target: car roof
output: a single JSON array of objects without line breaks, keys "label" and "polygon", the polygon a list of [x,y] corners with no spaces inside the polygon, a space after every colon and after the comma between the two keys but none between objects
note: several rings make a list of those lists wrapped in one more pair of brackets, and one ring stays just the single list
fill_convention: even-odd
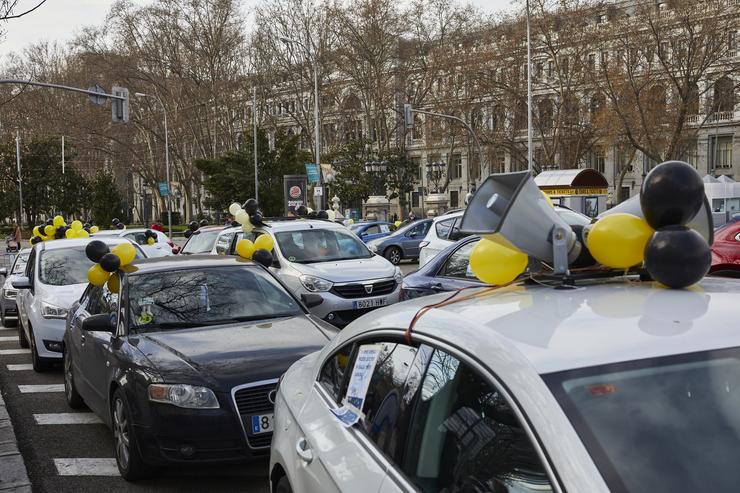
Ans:
[{"label": "car roof", "polygon": [[198,269],[212,267],[220,267],[232,265],[241,265],[256,266],[255,262],[236,256],[219,256],[208,254],[196,254],[194,255],[180,255],[140,259],[135,260],[131,265],[136,267],[136,274],[142,273],[189,269]]},{"label": "car roof", "polygon": [[305,219],[306,220],[300,219],[290,221],[270,222],[268,227],[260,230],[265,231],[272,230],[273,232],[282,231],[290,231],[310,229],[347,229],[346,227],[340,224],[325,220]]},{"label": "car roof", "polygon": [[[650,281],[627,280],[621,278],[587,281],[572,289],[559,289],[547,286],[518,284],[500,288],[482,288],[460,292],[461,301],[427,311],[418,321],[413,330],[461,348],[484,363],[503,356],[499,348],[503,346],[510,357],[523,357],[540,374],[648,358],[740,346],[740,332],[738,328],[737,305],[740,295],[740,280],[707,277],[691,289],[672,290]],[[406,329],[421,308],[448,299],[451,292],[417,299],[373,311],[371,316],[364,316],[340,332],[343,339],[376,329]]]},{"label": "car roof", "polygon": [[457,210],[455,211],[446,213],[433,218],[434,223],[444,220],[461,216],[464,214],[465,210]]},{"label": "car roof", "polygon": [[[92,237],[82,238],[63,239],[55,240],[39,243],[40,250],[52,250],[80,246],[84,246],[97,238]],[[112,237],[106,237],[105,240],[99,240],[111,244],[118,244],[127,242],[131,243],[127,239]]]}]

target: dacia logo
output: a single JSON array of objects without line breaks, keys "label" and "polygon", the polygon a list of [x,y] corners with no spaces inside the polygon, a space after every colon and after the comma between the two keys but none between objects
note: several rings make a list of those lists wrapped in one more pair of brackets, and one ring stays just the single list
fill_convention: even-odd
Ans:
[{"label": "dacia logo", "polygon": [[368,294],[371,294],[373,291],[373,285],[371,284],[367,284],[369,285],[364,285],[365,292]]}]

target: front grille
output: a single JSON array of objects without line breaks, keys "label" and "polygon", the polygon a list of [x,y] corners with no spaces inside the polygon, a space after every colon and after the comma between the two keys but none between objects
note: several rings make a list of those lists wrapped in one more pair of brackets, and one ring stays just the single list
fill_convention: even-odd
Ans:
[{"label": "front grille", "polygon": [[272,433],[268,433],[253,435],[251,431],[250,416],[259,415],[270,414],[274,412],[274,404],[270,402],[269,396],[271,392],[276,391],[277,379],[261,385],[251,386],[240,388],[233,392],[233,399],[238,412],[248,445],[253,449],[262,449],[270,446],[272,437]]},{"label": "front grille", "polygon": [[392,280],[383,280],[372,283],[372,292],[367,292],[365,284],[348,284],[335,286],[332,288],[332,292],[340,297],[349,298],[364,298],[372,296],[376,296],[385,295],[393,293],[396,288],[397,284],[395,280],[391,279]]}]

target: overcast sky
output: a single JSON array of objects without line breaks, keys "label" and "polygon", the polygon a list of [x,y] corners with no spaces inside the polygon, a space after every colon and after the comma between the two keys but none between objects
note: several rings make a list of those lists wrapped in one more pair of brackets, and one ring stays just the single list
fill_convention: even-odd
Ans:
[{"label": "overcast sky", "polygon": [[[71,38],[85,25],[94,25],[102,23],[110,7],[114,0],[48,0],[39,9],[24,17],[7,22],[4,27],[7,32],[5,38],[0,41],[0,57],[4,58],[7,54],[20,51],[28,44],[41,40],[54,40],[65,41]],[[476,6],[487,11],[492,11],[506,8],[510,6],[510,0],[469,0]],[[20,0],[18,10],[20,12],[37,4],[39,0]],[[260,0],[243,0],[247,10],[252,6],[257,5]],[[134,0],[138,3],[147,4],[148,0]]]}]

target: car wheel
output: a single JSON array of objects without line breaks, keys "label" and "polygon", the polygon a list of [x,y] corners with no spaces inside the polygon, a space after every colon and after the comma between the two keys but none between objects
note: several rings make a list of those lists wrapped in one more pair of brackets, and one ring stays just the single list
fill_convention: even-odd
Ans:
[{"label": "car wheel", "polygon": [[74,409],[79,409],[85,406],[83,399],[79,394],[75,385],[73,373],[73,367],[71,357],[66,349],[63,356],[64,376],[65,397],[69,406]]},{"label": "car wheel", "polygon": [[29,324],[29,339],[32,356],[32,364],[34,371],[39,372],[44,372],[49,370],[52,363],[49,359],[43,358],[38,355],[38,351],[32,327]]},{"label": "car wheel", "polygon": [[2,326],[5,327],[9,328],[14,327],[18,325],[18,320],[14,321],[6,320],[4,313],[4,309],[1,313],[0,311],[0,316],[2,320]]},{"label": "car wheel", "polygon": [[287,476],[282,476],[277,483],[275,489],[275,493],[292,493],[292,489]]},{"label": "car wheel", "polygon": [[114,436],[114,452],[118,468],[121,475],[126,481],[134,481],[148,477],[151,473],[151,469],[143,460],[140,453],[131,421],[128,403],[123,390],[119,387],[114,393],[112,402],[111,419]]},{"label": "car wheel", "polygon": [[19,315],[18,330],[19,347],[26,349],[29,348],[29,342],[25,335],[25,332],[21,320],[20,322],[20,317]]},{"label": "car wheel", "polygon": [[388,260],[394,265],[398,265],[402,258],[402,253],[399,247],[391,247],[386,249],[384,253],[384,257]]}]

